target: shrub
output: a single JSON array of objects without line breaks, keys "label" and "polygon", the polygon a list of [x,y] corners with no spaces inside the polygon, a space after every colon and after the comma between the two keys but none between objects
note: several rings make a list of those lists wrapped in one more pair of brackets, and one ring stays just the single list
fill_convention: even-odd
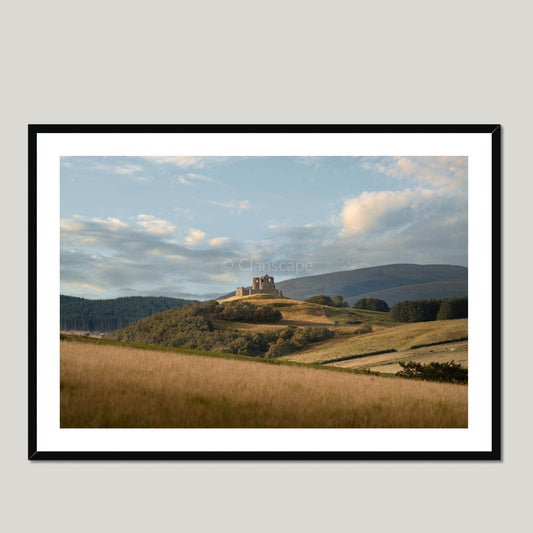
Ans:
[{"label": "shrub", "polygon": [[332,300],[329,296],[323,295],[317,295],[319,296],[314,296],[307,299],[306,302],[329,306],[334,306],[334,304]]},{"label": "shrub", "polygon": [[370,325],[366,324],[362,324],[361,327],[354,331],[354,334],[357,335],[369,333],[373,331],[373,329]]},{"label": "shrub", "polygon": [[432,362],[425,364],[412,361],[399,363],[402,368],[396,375],[410,379],[415,379],[431,381],[445,382],[466,384],[468,381],[468,370],[464,368],[459,364],[453,361],[444,363]]}]

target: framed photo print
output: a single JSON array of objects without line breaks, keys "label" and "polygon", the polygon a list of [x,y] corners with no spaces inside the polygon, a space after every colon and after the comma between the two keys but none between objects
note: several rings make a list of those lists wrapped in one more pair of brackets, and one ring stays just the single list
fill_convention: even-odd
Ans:
[{"label": "framed photo print", "polygon": [[500,322],[500,125],[29,125],[29,459],[357,459],[501,459]]}]

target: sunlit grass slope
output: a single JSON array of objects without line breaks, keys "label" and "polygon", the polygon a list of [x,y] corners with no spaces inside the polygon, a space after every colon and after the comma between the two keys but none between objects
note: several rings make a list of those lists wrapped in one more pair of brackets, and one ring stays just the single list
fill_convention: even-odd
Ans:
[{"label": "sunlit grass slope", "polygon": [[61,341],[61,427],[241,427],[245,428],[260,427],[467,427],[467,386],[413,381],[295,366],[277,365],[259,361],[245,361],[140,349],[102,344]]},{"label": "sunlit grass slope", "polygon": [[468,337],[468,319],[451,320],[396,325],[395,327],[380,329],[374,332],[361,335],[345,335],[317,344],[310,349],[292,354],[284,358],[288,360],[310,363],[318,363],[329,360],[387,350],[408,351],[414,346],[450,341]]}]

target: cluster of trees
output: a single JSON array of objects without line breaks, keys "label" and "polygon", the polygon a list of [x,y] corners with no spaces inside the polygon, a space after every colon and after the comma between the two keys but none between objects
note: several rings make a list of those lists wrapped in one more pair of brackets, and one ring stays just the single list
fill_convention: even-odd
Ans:
[{"label": "cluster of trees", "polygon": [[213,309],[216,315],[221,319],[230,321],[234,321],[258,323],[273,323],[278,322],[282,319],[282,315],[280,311],[272,306],[266,305],[261,306],[255,305],[249,302],[229,302],[220,306],[215,300],[216,305]]},{"label": "cluster of trees", "polygon": [[390,310],[389,306],[386,301],[381,299],[375,298],[363,298],[354,303],[353,309],[357,309],[370,310],[384,312],[389,312]]},{"label": "cluster of trees", "polygon": [[273,358],[288,354],[306,347],[311,343],[333,337],[334,333],[323,327],[313,327],[297,328],[289,327],[271,331],[248,333],[232,329],[217,321],[278,322],[281,318],[281,313],[271,306],[258,306],[245,302],[231,302],[219,304],[215,300],[186,306],[180,309],[174,309],[140,320],[124,329],[108,333],[106,338],[127,342],[150,344],[157,344],[210,351],[225,352],[248,356]]},{"label": "cluster of trees", "polygon": [[443,320],[459,318],[468,318],[468,297],[455,297],[444,300],[441,305],[437,314],[437,320]]},{"label": "cluster of trees", "polygon": [[394,304],[390,310],[391,319],[397,322],[421,322],[439,320],[466,318],[468,317],[468,297],[463,297],[450,298],[445,300],[420,300],[404,301]]},{"label": "cluster of trees", "polygon": [[[353,306],[354,309],[375,310],[373,311],[389,312],[390,309],[386,301],[378,298],[364,298],[357,301]],[[326,295],[317,295],[309,298],[305,301],[312,303],[334,307],[343,308],[348,308],[349,306],[348,302],[344,301],[343,296],[337,295],[330,297]]]},{"label": "cluster of trees", "polygon": [[441,363],[435,362],[431,362],[427,364],[423,364],[412,361],[399,363],[402,368],[396,375],[410,379],[418,379],[423,380],[467,384],[468,382],[468,370],[454,361]]},{"label": "cluster of trees", "polygon": [[114,299],[92,300],[76,297],[60,295],[60,330],[67,330],[110,331],[125,327],[134,322],[145,317],[170,309],[184,306],[192,301],[183,299],[166,297],[123,297]]},{"label": "cluster of trees", "polygon": [[275,358],[290,354],[304,349],[313,343],[328,339],[334,337],[334,332],[324,327],[306,327],[302,328],[287,328],[280,333],[275,343],[271,343],[269,349],[265,354],[265,358]]},{"label": "cluster of trees", "polygon": [[331,297],[324,295],[319,295],[315,296],[312,296],[305,301],[312,303],[334,307],[341,307],[339,308],[349,307],[348,303],[344,301],[343,297],[340,295],[336,295]]}]

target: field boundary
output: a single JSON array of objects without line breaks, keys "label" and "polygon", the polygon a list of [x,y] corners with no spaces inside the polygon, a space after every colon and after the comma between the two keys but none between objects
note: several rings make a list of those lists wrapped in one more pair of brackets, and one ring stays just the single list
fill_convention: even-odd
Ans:
[{"label": "field boundary", "polygon": [[424,344],[414,345],[409,348],[409,350],[439,345],[451,343],[455,343],[464,341],[468,341],[468,337],[461,337],[461,338],[450,340],[441,341],[430,343]]},{"label": "field boundary", "polygon": [[356,359],[377,355],[398,352],[398,350],[393,348],[393,349],[384,350],[371,352],[363,354],[350,356],[346,356],[341,358],[332,359],[320,362],[319,365],[323,365],[340,362]]}]

